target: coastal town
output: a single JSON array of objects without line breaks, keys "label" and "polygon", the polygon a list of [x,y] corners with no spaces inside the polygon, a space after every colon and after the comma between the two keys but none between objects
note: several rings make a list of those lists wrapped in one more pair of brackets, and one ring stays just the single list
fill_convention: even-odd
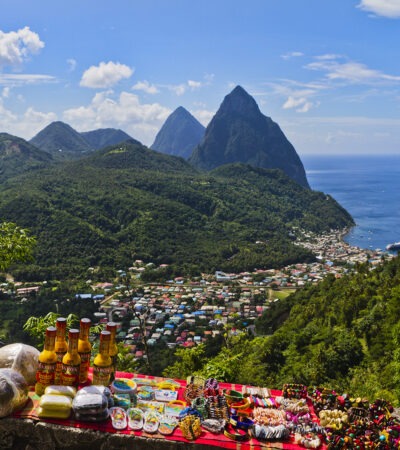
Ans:
[{"label": "coastal town", "polygon": [[[93,284],[88,279],[86,292],[76,292],[76,297],[98,304],[98,311],[94,314],[99,324],[112,320],[117,323],[118,330],[117,338],[136,361],[147,357],[143,341],[148,346],[153,346],[163,342],[170,347],[192,347],[222,333],[255,333],[254,323],[272,304],[280,301],[294,291],[310,283],[317,283],[329,274],[337,278],[356,270],[358,264],[368,261],[372,268],[386,259],[394,257],[394,253],[380,250],[368,250],[351,246],[344,241],[342,232],[334,231],[318,236],[297,231],[298,237],[296,243],[312,251],[316,256],[316,261],[308,264],[300,263],[277,269],[264,270],[255,268],[252,272],[247,272],[235,274],[218,271],[213,274],[206,274],[194,279],[179,277],[160,283],[141,283],[141,274],[149,268],[155,268],[154,264],[137,260],[126,270],[118,269],[114,280]],[[22,285],[16,282],[14,286],[16,297],[23,301],[27,301],[41,289],[40,285]],[[8,285],[4,282],[2,289],[8,289]]]}]

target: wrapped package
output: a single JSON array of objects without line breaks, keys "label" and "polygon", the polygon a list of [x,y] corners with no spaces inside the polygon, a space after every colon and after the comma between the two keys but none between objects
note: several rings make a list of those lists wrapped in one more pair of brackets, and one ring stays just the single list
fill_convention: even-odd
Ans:
[{"label": "wrapped package", "polygon": [[38,362],[39,350],[29,345],[18,343],[13,343],[0,348],[0,368],[7,368],[12,369],[20,373],[24,377],[27,384],[33,386],[36,382],[36,374],[38,367]]},{"label": "wrapped package", "polygon": [[0,371],[0,417],[4,417],[21,408],[25,405],[28,399],[28,386],[23,376],[18,372],[12,369],[2,368]]}]

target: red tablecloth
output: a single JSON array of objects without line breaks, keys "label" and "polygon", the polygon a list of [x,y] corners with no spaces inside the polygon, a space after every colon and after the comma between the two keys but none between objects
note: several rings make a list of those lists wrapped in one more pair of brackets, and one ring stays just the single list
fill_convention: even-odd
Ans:
[{"label": "red tablecloth", "polygon": [[[137,432],[129,429],[121,430],[115,430],[112,426],[110,419],[103,422],[93,423],[74,420],[73,416],[69,419],[64,420],[58,419],[39,419],[37,412],[40,398],[33,391],[29,393],[29,400],[23,409],[14,413],[13,416],[19,418],[29,418],[34,420],[52,423],[70,427],[91,429],[108,433],[117,433],[145,437],[147,436],[156,439],[173,441],[194,442],[200,444],[222,448],[238,450],[259,450],[268,448],[292,450],[298,450],[305,447],[297,446],[293,441],[277,442],[261,442],[254,438],[246,442],[237,442],[230,439],[223,434],[216,435],[203,430],[202,435],[195,441],[189,441],[184,438],[178,426],[171,436],[165,436],[159,433],[148,435],[144,431]],[[166,379],[144,375],[119,372],[117,372],[117,377],[122,378],[147,378],[158,382]],[[220,388],[225,389],[230,389],[244,393],[246,386],[236,384],[220,383]],[[186,386],[186,381],[180,380],[176,380],[180,385],[178,396],[178,400],[184,400],[184,389]],[[272,397],[281,395],[281,391],[269,390]],[[313,419],[317,419],[311,407]],[[321,449],[326,448],[322,444]]]}]

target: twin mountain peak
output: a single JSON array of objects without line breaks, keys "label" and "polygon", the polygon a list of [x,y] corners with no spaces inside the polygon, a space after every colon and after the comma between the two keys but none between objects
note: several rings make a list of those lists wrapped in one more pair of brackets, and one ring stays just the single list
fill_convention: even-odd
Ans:
[{"label": "twin mountain peak", "polygon": [[[255,100],[241,86],[237,86],[224,99],[218,110],[206,129],[184,108],[180,106],[169,116],[157,135],[150,148],[159,152],[182,157],[198,169],[207,171],[226,164],[235,163],[242,163],[257,167],[269,169],[280,169],[303,187],[309,188],[303,165],[296,151],[279,127],[272,119],[262,114]],[[41,131],[29,141],[35,147],[50,154],[55,160],[77,158],[102,148],[128,141],[140,144],[123,131],[111,128],[79,133],[67,124],[60,122],[53,122]],[[1,142],[6,133],[0,133],[0,159],[3,159]]]}]

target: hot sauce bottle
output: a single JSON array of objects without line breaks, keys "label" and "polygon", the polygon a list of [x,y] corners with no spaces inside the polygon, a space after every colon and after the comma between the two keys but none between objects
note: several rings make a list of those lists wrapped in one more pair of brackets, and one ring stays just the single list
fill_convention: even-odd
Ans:
[{"label": "hot sauce bottle", "polygon": [[117,364],[118,350],[118,346],[117,346],[115,338],[117,329],[117,324],[114,322],[108,322],[105,329],[111,333],[110,341],[109,354],[111,358],[112,362],[112,367],[110,375],[110,382],[112,382],[115,378],[115,373]]},{"label": "hot sauce bottle", "polygon": [[111,334],[109,331],[103,330],[105,331],[101,331],[100,338],[99,352],[94,359],[93,366],[93,385],[99,385],[108,386],[110,383],[110,375],[112,368],[112,361],[109,355],[109,350]]},{"label": "hot sauce bottle", "polygon": [[81,359],[78,352],[78,348],[79,330],[75,329],[70,329],[68,336],[68,348],[67,352],[64,356],[62,362],[62,384],[72,386],[78,386],[79,382],[79,376]]},{"label": "hot sauce bottle", "polygon": [[35,390],[36,394],[41,395],[44,393],[45,388],[49,385],[54,384],[54,379],[56,367],[57,360],[57,356],[54,349],[55,345],[56,333],[56,327],[51,326],[46,329],[44,347],[43,351],[39,354],[38,361],[38,367],[36,375],[36,379]]},{"label": "hot sauce bottle", "polygon": [[58,317],[56,323],[56,330],[55,351],[57,356],[57,360],[55,373],[54,384],[61,384],[62,360],[68,349],[68,345],[66,339],[66,330],[67,322],[66,318]]},{"label": "hot sauce bottle", "polygon": [[79,383],[85,383],[88,379],[88,375],[90,364],[91,352],[92,348],[91,344],[89,340],[89,336],[91,321],[89,318],[82,318],[80,322],[80,330],[78,344],[78,352],[80,356],[81,360],[79,379]]}]

